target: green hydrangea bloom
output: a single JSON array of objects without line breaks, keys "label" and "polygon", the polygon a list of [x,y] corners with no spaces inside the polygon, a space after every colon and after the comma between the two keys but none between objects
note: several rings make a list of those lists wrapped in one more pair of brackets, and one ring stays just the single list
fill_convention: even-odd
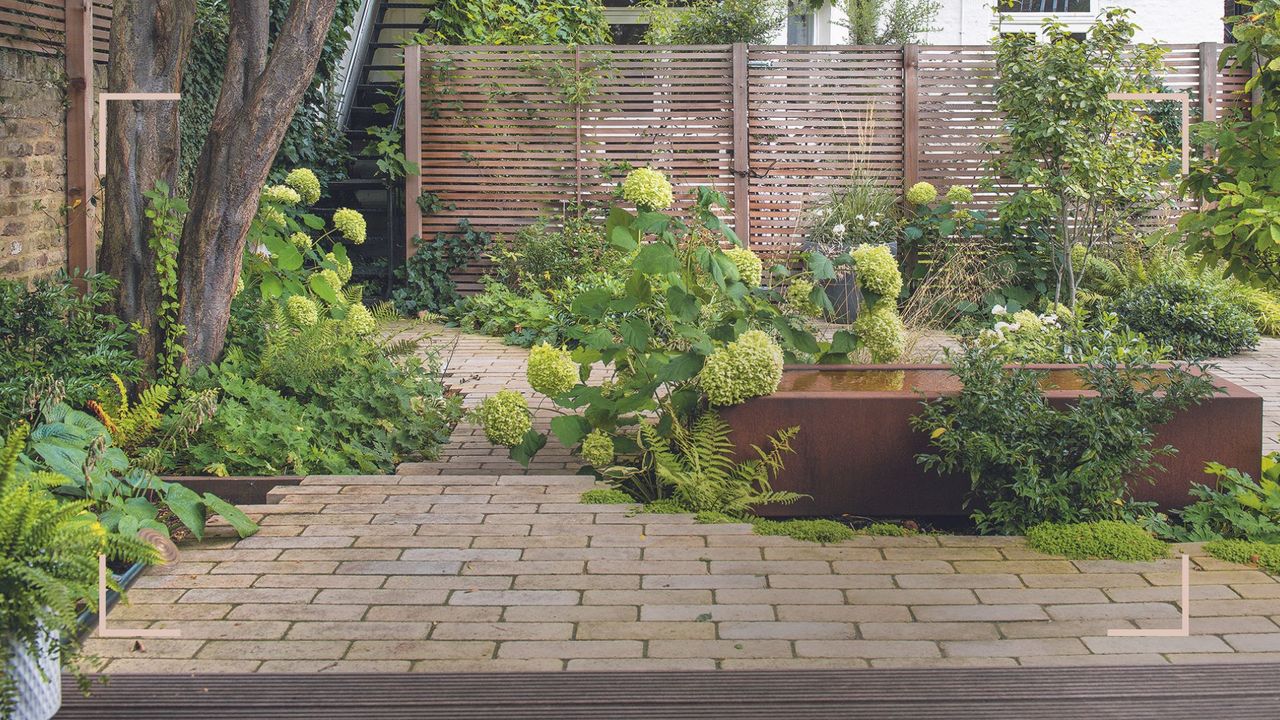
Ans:
[{"label": "green hydrangea bloom", "polygon": [[798,313],[812,317],[818,317],[822,315],[824,309],[810,298],[815,286],[811,281],[801,278],[792,280],[786,291],[786,302]]},{"label": "green hydrangea bloom", "polygon": [[902,288],[903,281],[897,262],[886,245],[863,245],[855,249],[851,254],[856,269],[858,286],[864,291],[874,293],[890,300],[896,299]]},{"label": "green hydrangea bloom", "polygon": [[596,468],[608,467],[613,462],[615,455],[614,443],[612,437],[603,431],[596,429],[586,435],[581,444],[580,455],[587,463]]},{"label": "green hydrangea bloom", "polygon": [[1029,310],[1023,310],[1015,313],[1011,316],[1010,322],[1017,324],[1020,330],[1038,331],[1042,329],[1043,324],[1040,318],[1033,312]]},{"label": "green hydrangea bloom", "polygon": [[870,352],[872,362],[885,363],[896,361],[901,356],[905,343],[905,328],[894,303],[889,301],[881,301],[871,308],[862,310],[854,321],[853,330]]},{"label": "green hydrangea bloom", "polygon": [[289,240],[295,247],[301,251],[311,248],[313,244],[313,240],[309,234],[301,231],[293,232],[289,237]]},{"label": "green hydrangea bloom", "polygon": [[340,305],[344,300],[344,295],[342,291],[344,284],[340,277],[335,270],[329,269],[322,269],[317,274],[333,289],[339,300]]},{"label": "green hydrangea bloom", "polygon": [[285,300],[285,311],[289,321],[298,327],[308,327],[316,324],[319,319],[319,309],[316,303],[309,297],[302,295],[292,295]]},{"label": "green hydrangea bloom", "polygon": [[578,384],[579,378],[578,366],[573,362],[568,351],[543,343],[531,348],[528,361],[526,375],[531,387],[537,392],[550,397],[562,395]]},{"label": "green hydrangea bloom", "polygon": [[321,187],[319,180],[312,170],[305,168],[298,168],[289,172],[285,179],[285,184],[299,193],[303,201],[308,205],[314,204],[320,199]]},{"label": "green hydrangea bloom", "polygon": [[662,172],[646,168],[636,168],[627,175],[622,184],[622,195],[624,199],[634,204],[638,209],[646,211],[656,211],[668,208],[674,203],[673,189],[669,181]]},{"label": "green hydrangea bloom", "polygon": [[296,190],[284,185],[273,185],[265,188],[262,192],[261,197],[265,201],[283,205],[296,205],[300,203],[302,199],[300,194]]},{"label": "green hydrangea bloom", "polygon": [[973,199],[973,192],[966,187],[957,185],[949,188],[945,196],[945,201],[953,205],[971,203]]},{"label": "green hydrangea bloom", "polygon": [[235,287],[233,293],[233,297],[238,295],[244,290],[245,286],[243,276],[237,276]]},{"label": "green hydrangea bloom", "polygon": [[700,375],[702,387],[712,405],[733,405],[754,397],[772,394],[777,388],[782,376],[783,356],[781,348],[763,331],[751,330],[742,334],[738,339],[715,351],[707,357]]},{"label": "green hydrangea bloom", "polygon": [[326,260],[335,264],[337,273],[339,277],[344,284],[350,280],[353,272],[353,266],[349,258],[341,260],[340,261],[334,253],[330,252],[325,255]]},{"label": "green hydrangea bloom", "polygon": [[915,205],[926,205],[936,200],[938,193],[936,189],[931,183],[921,181],[915,184],[907,190],[905,197],[908,203]]},{"label": "green hydrangea bloom", "polygon": [[279,228],[284,228],[287,223],[286,217],[282,211],[273,206],[268,205],[260,207],[257,217],[262,224],[273,226]]},{"label": "green hydrangea bloom", "polygon": [[367,229],[365,218],[357,211],[347,208],[340,208],[333,214],[333,225],[346,240],[357,245],[361,244],[365,241]]},{"label": "green hydrangea bloom", "polygon": [[351,304],[343,321],[344,328],[353,335],[366,336],[376,332],[377,328],[376,320],[368,309],[360,302]]},{"label": "green hydrangea bloom", "polygon": [[736,267],[743,283],[749,287],[758,287],[761,283],[763,268],[763,262],[754,252],[745,248],[734,246],[723,251]]},{"label": "green hydrangea bloom", "polygon": [[472,414],[481,425],[487,438],[491,443],[508,447],[518,445],[526,434],[532,427],[531,418],[527,401],[519,392],[512,390],[502,390],[495,394],[484,399]]}]

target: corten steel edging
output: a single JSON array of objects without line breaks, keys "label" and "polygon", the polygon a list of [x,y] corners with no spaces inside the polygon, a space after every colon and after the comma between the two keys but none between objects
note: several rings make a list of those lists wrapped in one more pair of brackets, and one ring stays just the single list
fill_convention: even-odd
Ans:
[{"label": "corten steel edging", "polygon": [[[761,508],[760,513],[767,516],[811,516],[854,515],[878,517],[956,517],[968,514],[962,503],[971,481],[963,474],[941,476],[918,465],[916,455],[931,451],[928,434],[911,429],[910,419],[919,413],[921,401],[955,392],[867,391],[784,391],[721,410],[721,414],[733,429],[732,439],[740,457],[752,456],[751,445],[763,445],[777,429],[799,425],[800,433],[792,442],[795,453],[784,458],[785,466],[772,487],[812,496],[789,506]],[[1258,477],[1262,452],[1262,397],[1215,375],[1214,382],[1224,392],[1183,411],[1157,431],[1154,447],[1173,445],[1179,452],[1157,459],[1164,469],[1151,472],[1153,483],[1137,480],[1130,484],[1135,499],[1155,502],[1162,510],[1177,509],[1191,501],[1188,491],[1193,483],[1212,484],[1204,469],[1205,462],[1216,461]],[[948,372],[948,365],[896,365],[788,366],[787,372],[807,370],[924,370]],[[1050,403],[1059,408],[1093,392],[1054,390],[1045,393]],[[1025,365],[1027,369],[1074,369],[1078,365]]]},{"label": "corten steel edging", "polygon": [[266,504],[268,500],[267,495],[272,488],[279,486],[293,486],[301,483],[303,476],[238,476],[226,477],[204,476],[164,476],[162,480],[179,484],[199,493],[210,492],[225,500],[234,504]]}]

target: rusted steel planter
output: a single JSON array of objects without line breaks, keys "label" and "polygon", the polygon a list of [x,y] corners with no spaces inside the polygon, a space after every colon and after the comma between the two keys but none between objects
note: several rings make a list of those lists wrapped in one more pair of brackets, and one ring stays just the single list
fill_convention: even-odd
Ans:
[{"label": "rusted steel planter", "polygon": [[[970,482],[967,476],[942,477],[917,465],[915,456],[930,449],[928,436],[910,428],[909,419],[919,413],[922,399],[957,393],[960,385],[945,365],[788,366],[778,392],[720,411],[733,430],[733,440],[741,457],[751,454],[750,446],[764,444],[768,435],[781,428],[797,425],[801,428],[774,489],[800,492],[813,497],[789,506],[762,508],[760,514],[770,516],[826,516],[848,514],[877,517],[946,517],[966,515],[962,503]],[[1259,477],[1262,449],[1262,399],[1256,394],[1215,376],[1215,382],[1224,392],[1182,412],[1158,431],[1155,445],[1171,444],[1179,453],[1159,459],[1165,470],[1154,474],[1155,483],[1136,482],[1131,485],[1135,498],[1155,502],[1165,511],[1187,505],[1192,482],[1208,483],[1204,463],[1214,460]],[[1046,395],[1055,406],[1065,406],[1086,394],[1080,390],[1046,390]],[[1055,379],[1072,378],[1073,365],[1035,365],[1028,368],[1054,371]]]},{"label": "rusted steel planter", "polygon": [[303,480],[303,476],[235,476],[227,477],[205,476],[164,476],[162,480],[183,485],[199,493],[209,492],[233,504],[264,504],[268,502],[267,494],[273,487],[297,485]]}]

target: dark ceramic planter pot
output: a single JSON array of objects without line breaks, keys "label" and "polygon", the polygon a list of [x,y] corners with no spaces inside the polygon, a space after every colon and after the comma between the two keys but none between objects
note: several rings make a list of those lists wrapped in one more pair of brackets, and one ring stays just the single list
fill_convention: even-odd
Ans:
[{"label": "dark ceramic planter pot", "polygon": [[[931,451],[929,436],[910,427],[910,419],[919,413],[922,399],[958,393],[959,385],[947,366],[937,365],[872,366],[788,366],[778,392],[720,411],[730,426],[739,457],[753,457],[752,444],[763,446],[769,435],[784,427],[799,426],[800,432],[792,442],[796,454],[786,456],[784,469],[772,486],[774,490],[798,492],[811,496],[793,505],[761,508],[760,514],[768,516],[823,516],[850,515],[903,518],[958,517],[968,514],[962,503],[970,486],[967,475],[940,476],[917,465],[916,455]],[[1224,392],[1181,412],[1158,430],[1153,446],[1173,445],[1179,452],[1159,459],[1165,470],[1153,473],[1154,482],[1136,481],[1130,486],[1136,500],[1155,502],[1161,510],[1179,509],[1195,499],[1188,494],[1193,483],[1205,483],[1204,463],[1215,460],[1258,478],[1262,451],[1262,397],[1218,377],[1213,380]],[[1082,390],[1052,389],[1045,393],[1051,404],[1064,408],[1087,394]],[[1027,366],[1061,373],[1059,387],[1068,387],[1077,365]]]},{"label": "dark ceramic planter pot", "polygon": [[[839,324],[851,324],[856,320],[862,301],[861,291],[858,289],[856,272],[850,267],[837,272],[836,278],[822,283],[825,292],[833,308],[830,321]],[[801,248],[807,252],[820,251],[812,243],[805,243]],[[897,254],[897,242],[885,244],[896,257]]]}]

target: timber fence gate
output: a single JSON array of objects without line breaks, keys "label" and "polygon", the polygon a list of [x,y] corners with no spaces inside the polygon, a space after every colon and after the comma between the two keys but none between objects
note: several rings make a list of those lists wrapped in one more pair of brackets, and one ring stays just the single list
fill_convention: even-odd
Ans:
[{"label": "timber fence gate", "polygon": [[[555,216],[573,206],[606,202],[628,164],[662,169],[673,180],[678,206],[689,206],[699,185],[723,191],[736,232],[763,256],[782,256],[803,239],[801,221],[808,202],[859,172],[896,187],[928,180],[943,189],[958,183],[973,187],[984,176],[985,148],[1001,129],[994,93],[996,78],[995,53],[987,46],[748,46],[739,44],[695,47],[587,46],[577,48],[460,46],[406,48],[406,156],[420,163],[422,173],[406,178],[407,237],[453,232],[463,218],[479,230],[507,236],[543,215]],[[1163,82],[1170,92],[1191,92],[1195,117],[1215,118],[1244,102],[1245,73],[1217,71],[1220,44],[1169,45]],[[486,264],[478,263],[455,277],[464,291],[476,289]],[[425,192],[434,197],[425,216],[416,200]],[[978,195],[977,206],[993,199]]]}]

